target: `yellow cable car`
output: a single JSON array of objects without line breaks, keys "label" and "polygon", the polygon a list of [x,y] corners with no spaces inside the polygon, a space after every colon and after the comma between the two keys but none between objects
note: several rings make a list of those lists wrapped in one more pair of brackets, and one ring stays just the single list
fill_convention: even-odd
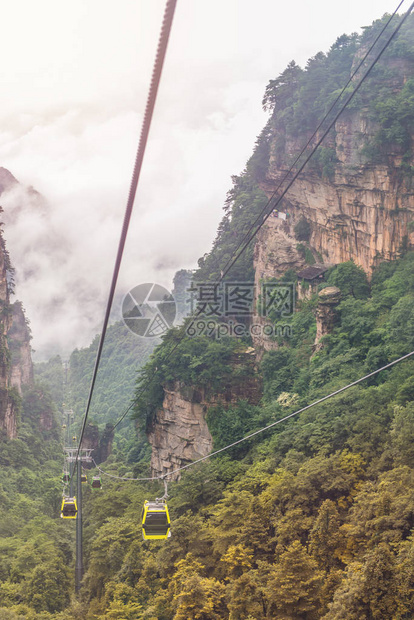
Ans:
[{"label": "yellow cable car", "polygon": [[142,513],[142,534],[144,540],[159,540],[166,539],[171,536],[170,529],[171,522],[166,502],[162,500],[160,500],[153,502],[145,501]]},{"label": "yellow cable car", "polygon": [[81,474],[81,483],[87,483],[87,475],[85,474]]},{"label": "yellow cable car", "polygon": [[77,508],[76,497],[63,497],[62,501],[61,512],[61,518],[72,519],[76,519],[77,515]]}]

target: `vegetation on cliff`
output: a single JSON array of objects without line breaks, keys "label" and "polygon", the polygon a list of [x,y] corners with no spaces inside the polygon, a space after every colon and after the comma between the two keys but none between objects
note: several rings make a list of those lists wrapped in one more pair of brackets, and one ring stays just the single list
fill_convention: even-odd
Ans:
[{"label": "vegetation on cliff", "polygon": [[[264,93],[263,106],[272,113],[269,121],[257,142],[254,153],[247,166],[256,179],[263,180],[266,176],[271,156],[275,158],[277,165],[282,167],[292,163],[287,160],[298,154],[331,107],[360,61],[389,17],[385,15],[361,34],[341,35],[327,53],[320,52],[309,60],[303,70],[292,60],[282,74],[269,82]],[[360,148],[368,163],[383,162],[395,165],[389,158],[390,152],[401,157],[401,171],[412,176],[414,99],[414,82],[412,77],[414,65],[414,17],[412,14],[402,27],[398,37],[394,40],[350,104],[349,109],[363,113],[374,127],[372,138]],[[334,140],[336,136],[331,132],[331,143],[322,145],[310,162],[313,171],[329,178],[334,174],[337,157]],[[298,142],[298,153],[291,153],[286,145]],[[383,44],[382,39],[373,49],[373,58]],[[349,87],[343,97],[349,96]],[[334,118],[332,112],[328,120]],[[337,104],[334,113],[340,108]]]}]

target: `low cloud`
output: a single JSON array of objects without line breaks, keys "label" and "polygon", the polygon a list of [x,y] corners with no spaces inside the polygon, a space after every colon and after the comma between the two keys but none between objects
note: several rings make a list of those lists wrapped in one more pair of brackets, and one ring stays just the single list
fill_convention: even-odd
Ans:
[{"label": "low cloud", "polygon": [[[89,110],[78,109],[41,123],[14,139],[0,139],[0,161],[7,161],[9,170],[21,181],[16,171],[24,170],[23,180],[30,180],[39,194],[21,183],[2,193],[0,203],[3,207],[4,235],[16,273],[16,295],[23,303],[32,327],[34,348],[39,360],[56,353],[68,355],[74,347],[87,345],[101,326],[123,219],[141,121],[139,115],[125,110],[91,122]],[[232,173],[241,171],[248,154],[241,152],[231,158],[231,153],[239,140],[240,126],[248,120],[248,112],[235,113],[229,108],[206,118],[196,131],[182,120],[171,126],[168,114],[154,127],[137,195],[117,291],[117,303],[112,316],[120,318],[120,301],[128,290],[141,282],[154,281],[171,288],[173,275],[178,269],[194,267],[199,256],[209,249],[217,228],[226,191],[230,188]],[[223,171],[223,158],[237,163]]]}]

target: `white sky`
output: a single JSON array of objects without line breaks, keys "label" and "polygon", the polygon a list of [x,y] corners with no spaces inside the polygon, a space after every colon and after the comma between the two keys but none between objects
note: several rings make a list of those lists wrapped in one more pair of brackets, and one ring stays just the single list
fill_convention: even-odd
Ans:
[{"label": "white sky", "polygon": [[[3,5],[0,50],[2,85],[0,92],[0,165],[10,170],[21,183],[32,186],[44,196],[48,204],[42,209],[29,193],[20,190],[3,197],[5,237],[17,274],[17,297],[22,300],[31,323],[38,359],[59,352],[67,355],[74,347],[87,345],[101,326],[127,196],[165,0],[73,0],[69,3],[55,0],[14,0]],[[170,288],[175,270],[194,267],[198,258],[210,249],[221,216],[225,195],[231,186],[231,175],[241,173],[267,117],[261,110],[261,100],[267,82],[278,75],[292,58],[302,65],[320,50],[326,51],[339,35],[356,31],[396,8],[396,0],[349,0],[345,3],[323,0],[284,2],[276,0],[179,0],[119,283],[119,297],[140,282],[157,282]]]}]

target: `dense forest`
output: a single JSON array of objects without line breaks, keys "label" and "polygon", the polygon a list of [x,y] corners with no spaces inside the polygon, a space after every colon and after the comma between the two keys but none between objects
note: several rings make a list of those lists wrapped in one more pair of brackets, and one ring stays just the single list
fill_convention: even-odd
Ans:
[{"label": "dense forest", "polygon": [[[60,520],[62,455],[57,427],[63,421],[59,412],[65,405],[75,409],[75,426],[80,424],[97,346],[96,338],[89,348],[72,352],[67,374],[59,357],[36,367],[37,386],[24,394],[18,440],[3,441],[0,459],[1,520],[0,620],[268,620],[319,620],[402,619],[414,617],[414,359],[407,360],[204,463],[192,467],[169,486],[172,535],[166,542],[142,542],[140,518],[143,502],[162,493],[161,483],[140,483],[102,476],[103,489],[84,488],[85,575],[80,597],[73,597],[74,523]],[[315,351],[317,292],[297,302],[296,311],[288,320],[291,338],[277,338],[277,347],[264,353],[257,365],[242,369],[260,384],[263,396],[259,404],[245,402],[211,405],[206,417],[216,450],[279,419],[414,350],[414,253],[401,246],[399,260],[379,264],[370,278],[350,260],[327,270],[318,290],[335,285],[341,291],[333,328]],[[217,392],[233,378],[232,356],[252,346],[249,340],[182,337],[183,328],[172,328],[155,350],[128,333],[120,322],[109,330],[90,420],[99,426],[115,421],[129,405],[136,384],[133,421],[128,418],[116,437],[113,453],[101,467],[112,476],[132,477],[148,474],[150,450],[144,436],[163,400],[163,388],[176,382]],[[326,54],[320,52],[302,69],[293,62],[266,88],[263,104],[272,113],[269,122],[278,128],[281,144],[302,132],[311,132],[348,77],[357,57],[385,23],[380,19],[360,35],[341,36]],[[388,144],[401,151],[401,174],[412,174],[412,137],[414,126],[414,78],[401,85],[397,72],[387,73],[380,65],[352,105],[366,107],[378,122],[378,130],[362,154],[369,161],[385,160]],[[198,279],[215,281],[267,200],[259,185],[269,163],[268,125],[260,137],[244,172],[233,179],[212,251],[199,260]],[[414,60],[413,18],[389,48],[389,57]],[[236,280],[253,278],[253,243],[230,275]],[[313,162],[315,173],[329,177],[334,162],[327,146]],[[45,401],[58,423],[49,431],[38,431],[38,414]],[[284,276],[288,281],[298,281],[292,271]],[[271,155],[284,157],[282,146]],[[277,326],[280,316],[270,317]]]}]

